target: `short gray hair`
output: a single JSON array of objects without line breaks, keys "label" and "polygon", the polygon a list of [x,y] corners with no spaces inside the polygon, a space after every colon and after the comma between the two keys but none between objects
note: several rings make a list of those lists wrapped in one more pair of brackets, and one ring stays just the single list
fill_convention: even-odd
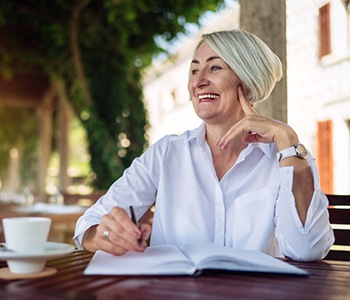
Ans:
[{"label": "short gray hair", "polygon": [[276,84],[281,79],[283,72],[282,63],[276,54],[258,37],[251,33],[239,30],[232,30],[228,31],[220,31],[201,35],[203,39],[199,42],[198,46],[204,42],[208,44],[230,67],[237,75],[243,83],[247,93],[247,98],[252,105],[264,100],[269,96]]}]

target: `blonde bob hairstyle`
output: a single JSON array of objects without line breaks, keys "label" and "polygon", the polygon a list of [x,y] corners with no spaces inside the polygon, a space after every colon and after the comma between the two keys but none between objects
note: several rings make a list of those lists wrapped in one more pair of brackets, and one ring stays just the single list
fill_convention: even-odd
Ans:
[{"label": "blonde bob hairstyle", "polygon": [[276,54],[259,38],[251,33],[239,30],[231,30],[229,31],[222,31],[205,34],[202,35],[202,39],[197,46],[197,49],[204,42],[208,44],[216,53],[219,57],[224,60],[243,82],[246,92],[246,96],[250,103],[253,104],[264,100],[269,96],[275,85],[281,79],[283,72],[282,63]]}]

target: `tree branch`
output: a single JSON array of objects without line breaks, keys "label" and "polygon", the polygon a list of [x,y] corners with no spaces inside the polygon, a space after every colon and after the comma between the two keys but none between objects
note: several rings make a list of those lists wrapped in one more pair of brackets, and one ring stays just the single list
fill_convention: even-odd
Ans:
[{"label": "tree branch", "polygon": [[80,16],[88,1],[84,0],[80,0],[77,4],[73,9],[71,25],[70,30],[71,45],[71,49],[73,54],[74,64],[78,79],[78,81],[82,91],[82,93],[86,100],[88,105],[90,105],[93,103],[90,91],[87,83],[85,74],[79,46],[78,34],[79,28],[79,20]]}]

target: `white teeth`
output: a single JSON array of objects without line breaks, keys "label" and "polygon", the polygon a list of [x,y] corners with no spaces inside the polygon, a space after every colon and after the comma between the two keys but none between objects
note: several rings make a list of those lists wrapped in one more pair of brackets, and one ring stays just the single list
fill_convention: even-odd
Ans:
[{"label": "white teeth", "polygon": [[200,95],[198,96],[199,100],[206,99],[214,99],[219,97],[218,95],[214,94],[203,94],[205,95]]}]

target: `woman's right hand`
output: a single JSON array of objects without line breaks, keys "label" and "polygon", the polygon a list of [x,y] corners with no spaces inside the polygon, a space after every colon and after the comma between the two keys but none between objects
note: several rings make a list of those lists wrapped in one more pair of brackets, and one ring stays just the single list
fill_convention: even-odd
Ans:
[{"label": "woman's right hand", "polygon": [[94,252],[97,250],[102,250],[115,255],[120,255],[125,253],[130,250],[139,252],[143,252],[147,247],[147,241],[151,233],[151,225],[144,223],[139,225],[139,227],[131,220],[127,212],[123,209],[119,207],[114,207],[109,214],[104,215],[101,220],[101,224],[89,228],[84,235],[82,243],[84,248],[90,252]]}]

